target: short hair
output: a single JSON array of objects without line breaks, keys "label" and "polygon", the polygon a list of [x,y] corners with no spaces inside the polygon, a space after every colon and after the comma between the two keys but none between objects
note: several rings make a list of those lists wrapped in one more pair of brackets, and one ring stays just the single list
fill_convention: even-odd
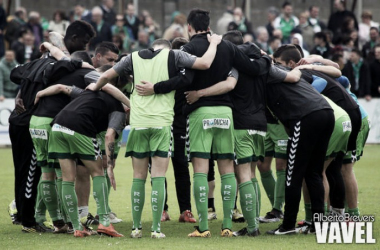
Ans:
[{"label": "short hair", "polygon": [[361,57],[361,55],[362,55],[360,50],[356,48],[353,48],[351,51],[351,53],[355,53]]},{"label": "short hair", "polygon": [[76,20],[69,25],[66,31],[66,33],[65,38],[69,38],[73,36],[73,35],[82,36],[84,37],[87,33],[92,39],[95,35],[95,31],[92,25],[89,24],[89,23],[82,20]]},{"label": "short hair", "polygon": [[339,59],[344,57],[342,56],[344,55],[338,54],[336,53],[335,55],[334,53],[331,60],[334,62],[339,62]]},{"label": "short hair", "polygon": [[365,10],[364,12],[363,10],[361,17],[364,18],[368,18],[372,19],[372,12],[367,10]]},{"label": "short hair", "polygon": [[56,15],[58,14],[60,16],[61,20],[65,20],[67,19],[66,16],[65,12],[61,10],[56,10],[53,14],[53,20],[54,20]]},{"label": "short hair", "polygon": [[29,30],[25,27],[21,27],[18,32],[18,36],[19,38],[28,33],[29,33]]},{"label": "short hair", "polygon": [[108,52],[110,51],[118,55],[119,54],[119,50],[117,46],[114,43],[110,42],[101,42],[101,43],[97,45],[95,51],[95,55],[99,53],[100,54],[103,56]]},{"label": "short hair", "polygon": [[301,59],[301,55],[299,51],[295,45],[291,44],[286,44],[288,45],[283,45],[279,48],[277,49],[273,55],[274,58],[279,58],[287,63],[289,63],[291,60],[295,62],[296,63],[300,61]]},{"label": "short hair", "polygon": [[269,38],[268,43],[269,44],[273,43],[275,40],[282,40],[280,38],[276,36],[273,36]]},{"label": "short hair", "polygon": [[259,36],[261,33],[266,32],[268,33],[267,29],[265,29],[267,28],[263,26],[259,26],[256,30],[256,36]]},{"label": "short hair", "polygon": [[210,18],[209,14],[210,12],[206,10],[198,9],[192,9],[189,14],[187,18],[188,25],[189,24],[194,28],[196,32],[203,31],[207,31],[209,27],[210,23]]},{"label": "short hair", "polygon": [[309,12],[311,12],[313,8],[320,8],[318,6],[312,5],[309,7]]},{"label": "short hair", "polygon": [[288,1],[285,1],[282,5],[282,9],[283,9],[288,6],[289,6],[293,5]]},{"label": "short hair", "polygon": [[72,54],[71,55],[71,59],[82,60],[84,62],[86,62],[90,64],[91,66],[92,64],[92,60],[89,54],[85,51],[77,51]]},{"label": "short hair", "polygon": [[379,29],[376,27],[372,27],[371,26],[370,31],[372,30],[376,30],[376,32],[379,32]]},{"label": "short hair", "polygon": [[323,32],[318,32],[314,34],[314,38],[318,38],[323,40],[323,41],[327,43],[327,35]]},{"label": "short hair", "polygon": [[92,15],[97,14],[103,15],[103,11],[102,10],[99,6],[95,6],[91,11],[91,13]]},{"label": "short hair", "polygon": [[225,40],[229,41],[234,44],[237,45],[243,44],[244,42],[241,31],[236,30],[233,30],[229,31],[223,35],[222,39]]},{"label": "short hair", "polygon": [[301,58],[304,58],[304,54],[303,50],[300,45],[296,44],[293,44],[297,49],[300,53],[301,54]]},{"label": "short hair", "polygon": [[175,38],[172,42],[172,49],[179,49],[183,46],[187,44],[189,42],[188,39],[182,37],[179,37]]},{"label": "short hair", "polygon": [[172,47],[172,44],[170,43],[171,42],[165,39],[155,39],[157,40],[153,41],[152,46],[153,47],[161,45],[169,49],[173,48]]}]

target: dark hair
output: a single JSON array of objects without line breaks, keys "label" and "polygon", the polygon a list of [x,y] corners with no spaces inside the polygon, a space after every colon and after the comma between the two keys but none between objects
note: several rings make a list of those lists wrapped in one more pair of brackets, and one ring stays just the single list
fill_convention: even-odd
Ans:
[{"label": "dark hair", "polygon": [[296,44],[293,44],[297,49],[300,53],[301,54],[301,58],[304,58],[304,55],[303,50],[300,45]]},{"label": "dark hair", "polygon": [[275,58],[279,58],[287,63],[289,63],[291,60],[295,62],[296,63],[300,61],[301,59],[301,55],[299,51],[295,45],[291,44],[286,44],[288,45],[283,45],[274,52],[273,57]]},{"label": "dark hair", "polygon": [[128,56],[128,53],[123,53],[119,55],[117,60],[115,61],[116,63],[120,61],[123,57]]},{"label": "dark hair", "polygon": [[311,12],[313,8],[320,8],[318,6],[312,5],[309,7],[309,12]]},{"label": "dark hair", "polygon": [[282,40],[277,36],[273,36],[269,38],[268,43],[269,44],[270,44],[276,40]]},{"label": "dark hair", "polygon": [[116,34],[112,36],[114,42],[114,39],[116,39],[116,41],[120,43],[118,47],[116,44],[115,44],[119,50],[120,51],[124,50],[123,49],[123,45],[124,41],[121,35],[117,34]]},{"label": "dark hair", "polygon": [[372,27],[371,26],[370,31],[372,30],[376,30],[376,32],[379,32],[379,29],[376,27]]},{"label": "dark hair", "polygon": [[91,38],[95,37],[95,31],[92,25],[91,25],[87,22],[81,20],[77,20],[75,21],[69,25],[66,31],[65,40],[68,38],[72,37],[73,35],[82,36],[84,37],[87,33]]},{"label": "dark hair", "polygon": [[173,48],[172,47],[172,44],[170,43],[171,42],[165,39],[157,39],[154,41],[153,42],[151,46],[154,47],[159,45],[163,45],[163,46],[168,48],[169,49]]},{"label": "dark hair", "polygon": [[117,46],[114,43],[110,42],[101,42],[101,43],[97,45],[95,51],[95,55],[99,53],[100,54],[103,56],[108,52],[110,51],[116,54],[119,54],[119,50]]},{"label": "dark hair", "polygon": [[283,9],[288,6],[291,6],[291,3],[287,1],[285,1],[282,5],[282,9]]},{"label": "dark hair", "polygon": [[85,51],[77,51],[72,54],[71,55],[71,59],[83,60],[81,61],[86,62],[92,65],[92,60],[89,54]]},{"label": "dark hair", "polygon": [[362,55],[360,50],[356,48],[353,48],[351,51],[351,53],[355,53],[359,55],[361,58],[361,54]]},{"label": "dark hair", "polygon": [[237,45],[243,44],[244,42],[241,31],[236,30],[233,30],[229,31],[223,35],[222,39],[225,40],[229,41],[234,44]]},{"label": "dark hair", "polygon": [[15,12],[15,16],[18,17],[22,16],[21,15],[21,14],[25,13],[21,10],[19,10]]},{"label": "dark hair", "polygon": [[327,37],[325,33],[323,32],[317,32],[316,34],[315,32],[314,38],[317,38],[322,39],[326,44],[327,42]]},{"label": "dark hair", "polygon": [[54,20],[56,15],[58,14],[60,16],[61,20],[67,20],[65,12],[61,10],[56,10],[53,14],[53,20]]},{"label": "dark hair", "polygon": [[343,55],[339,54],[335,54],[333,55],[331,60],[334,62],[338,62],[340,58],[343,58]]},{"label": "dark hair", "polygon": [[175,38],[172,42],[172,49],[179,49],[183,46],[189,42],[186,38],[180,37]]},{"label": "dark hair", "polygon": [[23,27],[22,26],[18,32],[18,36],[19,38],[23,36],[23,35],[28,33],[29,32],[27,28]]},{"label": "dark hair", "polygon": [[200,9],[192,9],[189,14],[187,18],[188,25],[189,24],[194,28],[196,32],[203,31],[207,31],[209,27],[210,23],[209,11],[204,10]]}]

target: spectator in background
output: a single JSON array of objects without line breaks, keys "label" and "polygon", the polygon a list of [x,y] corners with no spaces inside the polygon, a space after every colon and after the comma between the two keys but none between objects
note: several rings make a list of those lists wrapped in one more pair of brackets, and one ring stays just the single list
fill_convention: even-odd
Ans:
[{"label": "spectator in background", "polygon": [[313,27],[315,33],[323,31],[327,28],[325,23],[319,20],[319,10],[320,10],[318,6],[311,6],[309,9],[309,16],[308,21],[309,25]]},{"label": "spectator in background", "polygon": [[309,51],[306,50],[303,46],[304,42],[303,44],[303,36],[301,34],[297,33],[296,33],[294,34],[293,34],[291,43],[297,45],[299,45],[303,52],[304,57],[308,57],[310,55]]},{"label": "spectator in background", "polygon": [[279,29],[275,29],[273,32],[273,36],[278,38],[282,40],[281,41],[283,40],[283,34],[281,30]]},{"label": "spectator in background", "polygon": [[0,64],[0,101],[4,101],[7,98],[15,98],[17,94],[19,86],[14,83],[10,80],[10,73],[12,69],[16,67],[17,63],[15,60],[15,56],[14,51],[10,50],[5,51],[5,56],[1,59]]},{"label": "spectator in background", "polygon": [[103,18],[103,13],[100,7],[97,6],[92,9],[91,16],[92,14],[92,20],[91,24],[96,32],[96,36],[91,40],[89,44],[89,48],[91,51],[95,50],[96,46],[100,43],[104,41],[112,42],[112,36],[111,25],[104,21]]},{"label": "spectator in background", "polygon": [[268,54],[272,55],[278,48],[282,46],[281,41],[282,40],[278,37],[274,36],[270,38],[268,42],[269,44]]},{"label": "spectator in background", "polygon": [[379,44],[374,47],[374,52],[375,58],[370,64],[370,70],[372,86],[371,87],[371,95],[374,97],[380,97],[380,46]]},{"label": "spectator in background", "polygon": [[373,61],[375,57],[375,54],[374,49],[377,44],[379,44],[380,40],[379,36],[379,32],[378,28],[372,27],[371,26],[369,34],[370,40],[364,44],[362,50],[362,54],[363,58],[367,60],[369,62]]},{"label": "spectator in background", "polygon": [[225,34],[228,30],[228,25],[235,20],[234,19],[232,8],[231,6],[228,6],[226,10],[223,14],[221,18],[217,21],[217,26],[216,30],[217,34]]},{"label": "spectator in background", "polygon": [[112,36],[112,43],[116,45],[115,46],[119,49],[120,53],[123,53],[128,50],[124,48],[124,43],[122,35],[116,34]]},{"label": "spectator in background", "polygon": [[9,22],[6,29],[5,39],[8,43],[10,47],[11,46],[15,40],[16,41],[19,37],[20,31],[22,27],[26,25],[27,13],[25,8],[21,7],[20,7],[16,9],[14,18]]},{"label": "spectator in background", "polygon": [[66,17],[64,11],[58,10],[54,12],[53,16],[53,20],[50,21],[49,24],[48,30],[54,31],[59,33],[63,36],[65,35],[67,27],[71,24],[66,20]]},{"label": "spectator in background", "polygon": [[293,9],[291,3],[287,1],[283,3],[282,8],[282,14],[275,19],[274,23],[274,27],[281,30],[283,35],[282,42],[285,43],[290,43],[290,38],[291,32],[295,27],[299,25],[299,19],[295,16],[293,14]]},{"label": "spectator in background", "polygon": [[149,43],[151,43],[158,38],[160,38],[162,33],[159,25],[155,22],[151,16],[146,16],[144,22],[144,29],[149,35]]},{"label": "spectator in background", "polygon": [[125,24],[125,20],[123,15],[117,15],[116,18],[116,23],[111,28],[113,37],[113,41],[115,40],[119,42],[120,42],[119,38],[116,37],[120,37],[122,40],[122,47],[123,47],[122,51],[129,51],[133,38],[132,40],[133,35],[131,29],[130,29],[123,24]]},{"label": "spectator in background", "polygon": [[7,22],[6,18],[7,16],[5,11],[2,5],[3,4],[3,0],[0,0],[0,57],[3,57],[5,52],[4,36],[6,25],[7,27]]},{"label": "spectator in background", "polygon": [[172,24],[165,30],[162,38],[167,40],[171,41],[177,37],[183,37],[188,38],[187,29],[187,18],[184,14],[177,12],[172,14],[173,19]]},{"label": "spectator in background", "polygon": [[[372,21],[372,13],[369,11],[363,11],[361,17],[362,19],[362,23],[359,24],[359,44],[361,48],[364,44],[365,44],[370,41],[370,29],[373,27],[379,29],[379,23]],[[364,58],[364,53],[363,56]]]},{"label": "spectator in background", "polygon": [[243,35],[248,34],[247,33],[252,35],[253,36],[254,36],[253,32],[253,28],[251,22],[248,21],[240,7],[238,7],[234,9],[233,15],[234,19],[233,21],[229,23],[228,28],[228,30],[237,30],[241,32],[242,34]]},{"label": "spectator in background", "polygon": [[[261,49],[267,53],[268,53],[269,49],[269,45],[268,43],[269,37],[267,29],[263,26],[261,26],[257,28],[256,33],[256,43]],[[253,41],[253,36],[252,39]]]},{"label": "spectator in background", "polygon": [[296,28],[302,32],[301,34],[302,34],[304,41],[305,42],[301,45],[299,46],[304,47],[308,50],[311,50],[314,46],[314,41],[313,43],[315,31],[314,33],[315,28],[313,28],[308,21],[308,13],[306,12],[302,12],[299,16],[299,24]]},{"label": "spectator in background", "polygon": [[369,66],[361,57],[361,52],[357,49],[353,49],[351,52],[349,61],[345,65],[341,73],[348,78],[351,84],[351,92],[355,94],[358,97],[365,97],[367,101],[371,101],[371,80]]},{"label": "spectator in background", "polygon": [[267,23],[266,28],[270,37],[273,37],[273,31],[275,30],[274,23],[275,19],[278,17],[279,13],[278,9],[272,6],[271,8],[270,6],[267,12],[267,16],[268,24]]},{"label": "spectator in background", "polygon": [[138,33],[138,39],[136,45],[135,43],[132,49],[133,53],[135,51],[138,51],[144,49],[148,49],[150,45],[149,42],[149,37],[148,33],[144,30],[140,30]]},{"label": "spectator in background", "polygon": [[136,40],[138,35],[139,27],[140,23],[139,19],[135,14],[135,9],[133,4],[129,3],[127,6],[125,20],[125,25],[129,28],[131,29],[133,36],[133,40]]},{"label": "spectator in background", "polygon": [[354,29],[354,30],[351,31],[349,35],[349,37],[353,40],[354,46],[355,48],[359,48],[359,42],[358,31]]},{"label": "spectator in background", "polygon": [[39,46],[35,46],[34,36],[25,28],[24,28],[20,30],[20,36],[18,40],[14,41],[14,42],[11,47],[11,49],[15,52],[15,56],[16,60],[19,64],[23,64],[31,61],[40,57],[42,55],[39,51]]},{"label": "spectator in background", "polygon": [[113,8],[114,6],[114,0],[102,0],[102,4],[99,6],[101,9],[103,13],[103,20],[111,25],[114,25],[116,21],[116,14]]},{"label": "spectator in background", "polygon": [[34,37],[34,41],[36,46],[39,47],[39,46],[43,41],[43,29],[40,23],[40,15],[39,13],[35,11],[31,11],[29,14],[29,19],[26,25],[26,26],[32,33]]},{"label": "spectator in background", "polygon": [[314,54],[322,56],[324,58],[325,58],[329,59],[331,56],[331,50],[332,50],[327,40],[327,37],[325,33],[323,32],[319,32],[314,35],[314,43],[315,47],[310,51],[310,54]]},{"label": "spectator in background", "polygon": [[80,3],[78,3],[74,8],[74,21],[77,20],[81,20],[85,21],[89,23],[91,22],[91,12],[87,9],[86,9],[84,5]]},{"label": "spectator in background", "polygon": [[336,10],[336,12],[332,14],[331,15],[328,22],[328,29],[332,31],[334,34],[339,31],[343,25],[344,20],[345,22],[346,17],[350,17],[353,18],[354,22],[354,27],[352,28],[358,29],[358,23],[354,14],[350,11],[346,10],[346,5],[345,7],[346,1],[344,0],[335,0],[334,3],[334,7]]},{"label": "spectator in background", "polygon": [[343,53],[343,57],[345,61],[346,62],[350,60],[351,56],[351,52],[355,47],[353,39],[349,36],[346,36],[342,38],[342,43]]},{"label": "spectator in background", "polygon": [[250,43],[255,42],[255,41],[252,35],[250,34],[245,34],[243,37],[243,41],[244,43],[249,42]]}]

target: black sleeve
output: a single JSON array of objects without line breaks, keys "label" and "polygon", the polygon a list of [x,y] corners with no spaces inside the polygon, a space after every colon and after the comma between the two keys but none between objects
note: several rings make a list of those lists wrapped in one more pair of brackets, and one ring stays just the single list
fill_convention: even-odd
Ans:
[{"label": "black sleeve", "polygon": [[178,75],[171,78],[165,81],[163,81],[159,82],[154,85],[154,92],[157,94],[165,94],[171,92],[171,91],[180,89],[190,85],[192,82],[194,75],[194,71],[190,69],[182,69],[178,74]]},{"label": "black sleeve", "polygon": [[22,81],[24,78],[24,73],[26,69],[28,66],[28,64],[21,64],[15,67],[15,68],[11,70],[10,79],[12,82],[18,85],[20,85]]},{"label": "black sleeve", "polygon": [[82,67],[82,61],[76,60],[69,60],[71,61],[65,60],[62,60],[58,61],[54,62],[56,63],[50,64],[48,65],[45,70],[43,80],[46,85],[57,81],[63,77]]},{"label": "black sleeve", "polygon": [[261,50],[256,44],[248,42],[245,43],[237,46],[242,52],[250,58],[254,59],[258,59],[261,58]]},{"label": "black sleeve", "polygon": [[363,72],[360,74],[363,74],[364,80],[362,81],[366,84],[365,89],[365,95],[371,95],[371,89],[372,83],[370,73],[369,65],[366,63],[364,63],[362,67],[363,67]]}]

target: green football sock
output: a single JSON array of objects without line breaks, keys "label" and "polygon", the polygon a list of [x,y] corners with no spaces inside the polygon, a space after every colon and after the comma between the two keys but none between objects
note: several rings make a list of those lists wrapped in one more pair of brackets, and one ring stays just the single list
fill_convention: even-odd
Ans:
[{"label": "green football sock", "polygon": [[273,175],[272,170],[267,171],[269,172],[265,172],[261,173],[261,178],[262,184],[264,188],[272,206],[273,208],[275,199],[275,194],[276,180],[275,180]]},{"label": "green football sock", "polygon": [[62,220],[62,219],[59,207],[57,189],[56,191],[55,181],[43,180],[41,180],[40,183],[41,196],[49,213],[52,220],[53,221]]},{"label": "green football sock", "polygon": [[65,208],[62,201],[63,201],[62,196],[62,172],[60,168],[56,168],[55,170],[57,178],[56,180],[56,184],[58,196],[59,205],[62,217],[65,223],[71,222],[71,221]]},{"label": "green football sock", "polygon": [[72,223],[74,229],[77,230],[83,230],[83,228],[81,224],[79,219],[78,206],[78,202],[75,190],[74,182],[62,181],[62,191],[63,203]]},{"label": "green football sock", "polygon": [[329,213],[328,209],[328,205],[325,201],[324,206],[324,214],[327,215]]},{"label": "green football sock", "polygon": [[46,208],[45,204],[41,195],[42,191],[40,191],[41,187],[41,179],[37,187],[37,195],[35,209],[35,216],[34,216],[37,223],[43,223],[45,220],[46,222]]},{"label": "green football sock", "polygon": [[284,170],[280,170],[276,171],[277,178],[275,188],[275,195],[273,208],[278,209],[276,210],[282,211],[283,206],[285,201],[285,189],[286,171]]},{"label": "green football sock", "polygon": [[304,204],[305,210],[305,221],[310,222],[312,222],[312,216],[311,203],[306,203]]},{"label": "green football sock", "polygon": [[140,228],[141,230],[142,226],[141,221],[141,217],[144,205],[145,199],[145,182],[147,182],[143,179],[139,179],[135,178],[133,180],[131,191],[131,196],[132,212],[133,224],[132,229]]},{"label": "green football sock", "polygon": [[251,232],[258,228],[257,220],[255,219],[256,215],[256,195],[254,191],[253,184],[251,181],[247,181],[249,182],[242,183],[239,185],[240,199],[240,203],[244,217],[247,222],[248,226],[247,225],[248,232]]},{"label": "green football sock", "polygon": [[106,194],[107,194],[108,198],[107,209],[107,211],[111,212],[112,211],[110,207],[109,202],[110,192],[112,188],[111,183],[109,177],[107,173],[107,169],[104,169],[104,175],[106,179],[107,186],[107,190],[108,190]]},{"label": "green football sock", "polygon": [[153,218],[151,231],[160,232],[160,224],[163,211],[164,207],[165,195],[165,177],[152,177],[152,189],[151,196],[152,212]]},{"label": "green football sock", "polygon": [[196,205],[197,212],[199,217],[199,230],[202,232],[209,229],[208,228],[208,194],[209,188],[207,178],[207,174],[201,173],[194,173],[193,182],[193,192]]},{"label": "green football sock", "polygon": [[99,223],[106,227],[110,226],[110,221],[108,216],[109,212],[107,209],[108,200],[107,189],[107,185],[106,178],[103,176],[96,176],[94,177],[93,178],[93,196],[96,202],[97,206],[97,213],[99,216]]},{"label": "green football sock", "polygon": [[257,221],[260,215],[261,203],[261,195],[260,186],[259,186],[257,178],[252,178],[251,180],[253,184],[254,189],[256,196],[256,217]]},{"label": "green football sock", "polygon": [[234,207],[237,188],[236,180],[235,175],[234,173],[228,173],[230,174],[225,174],[221,176],[221,192],[223,204],[223,211],[224,215],[223,220],[222,229],[232,229],[232,216]]},{"label": "green football sock", "polygon": [[360,212],[358,207],[351,209],[349,207],[348,211],[348,214],[351,216],[360,216]]}]

